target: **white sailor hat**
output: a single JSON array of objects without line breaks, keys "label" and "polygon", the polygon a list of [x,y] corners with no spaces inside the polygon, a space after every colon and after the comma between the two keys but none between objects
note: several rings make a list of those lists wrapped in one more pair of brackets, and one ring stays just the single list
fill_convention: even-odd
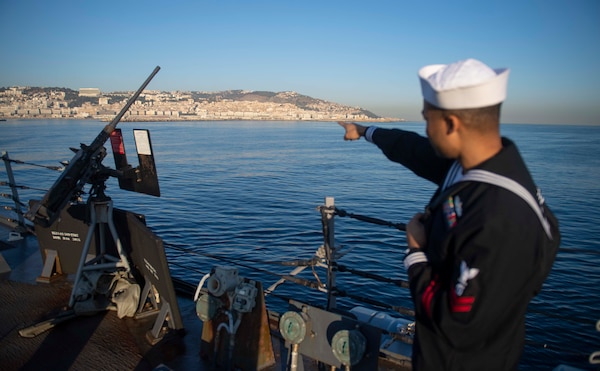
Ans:
[{"label": "white sailor hat", "polygon": [[509,69],[493,69],[475,59],[467,59],[446,65],[440,64],[425,66],[418,71],[424,100],[437,107],[444,109],[465,109],[485,107],[495,105],[505,100],[506,96]]}]

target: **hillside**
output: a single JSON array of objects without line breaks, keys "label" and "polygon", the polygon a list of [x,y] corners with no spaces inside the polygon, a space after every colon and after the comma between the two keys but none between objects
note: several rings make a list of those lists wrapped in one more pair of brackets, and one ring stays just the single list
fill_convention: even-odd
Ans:
[{"label": "hillside", "polygon": [[[399,121],[395,118],[383,118],[365,109],[343,105],[289,91],[283,92],[232,90],[213,92],[194,91],[188,92],[178,91],[168,92],[153,90],[145,90],[123,119],[133,121],[254,120],[346,120],[369,121]],[[68,88],[52,87],[10,87],[0,89],[0,118],[86,118],[109,119],[117,113],[134,92],[102,92],[98,89],[84,89],[77,91]]]}]

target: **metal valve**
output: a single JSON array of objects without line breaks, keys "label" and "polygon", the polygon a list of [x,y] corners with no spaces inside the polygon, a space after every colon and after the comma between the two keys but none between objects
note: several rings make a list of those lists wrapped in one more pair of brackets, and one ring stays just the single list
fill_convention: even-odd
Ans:
[{"label": "metal valve", "polygon": [[234,290],[242,280],[238,275],[238,269],[231,267],[215,267],[214,272],[210,277],[207,282],[207,288],[210,294],[219,297],[226,293]]}]

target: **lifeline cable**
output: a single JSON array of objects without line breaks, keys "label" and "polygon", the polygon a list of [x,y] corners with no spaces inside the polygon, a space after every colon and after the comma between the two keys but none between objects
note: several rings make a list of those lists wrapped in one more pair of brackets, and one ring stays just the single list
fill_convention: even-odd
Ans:
[{"label": "lifeline cable", "polygon": [[20,210],[14,207],[10,206],[2,206],[1,208],[8,211],[11,211],[19,215],[24,215],[23,211]]},{"label": "lifeline cable", "polygon": [[333,264],[338,270],[340,272],[346,272],[360,276],[365,278],[369,278],[378,281],[382,282],[391,283],[404,288],[409,288],[409,285],[408,281],[400,279],[392,279],[368,272],[353,269],[338,263]]},{"label": "lifeline cable", "polygon": [[[10,199],[15,202],[17,202],[17,201],[13,195],[11,195],[4,193],[0,193],[0,197],[2,197]],[[26,205],[25,203],[18,201],[18,202],[20,205],[25,207]]]},{"label": "lifeline cable", "polygon": [[579,253],[596,254],[600,254],[600,250],[595,250],[578,248],[566,247],[559,247],[559,251],[561,252],[574,253]]},{"label": "lifeline cable", "polygon": [[5,158],[4,155],[2,159],[8,160],[7,161],[19,164],[23,164],[33,166],[45,168],[56,171],[63,171],[65,167],[59,166],[55,166],[43,165],[32,163],[22,161],[8,158]]},{"label": "lifeline cable", "polygon": [[392,227],[402,231],[406,231],[406,223],[395,223],[376,218],[371,217],[358,214],[349,213],[342,209],[335,208],[335,214],[341,217],[348,217],[362,221],[374,224],[382,225]]},{"label": "lifeline cable", "polygon": [[13,188],[25,189],[32,190],[47,191],[47,189],[44,189],[26,186],[22,185],[12,184],[8,182],[4,181],[0,181],[0,186],[7,186]]},{"label": "lifeline cable", "polygon": [[[335,215],[342,217],[347,217],[366,222],[374,224],[392,227],[402,231],[406,230],[406,223],[395,223],[372,217],[356,214],[350,213],[342,209],[335,208]],[[600,250],[598,251],[594,250],[577,248],[565,247],[559,247],[558,250],[565,252],[577,253],[600,254]]]},{"label": "lifeline cable", "polygon": [[1,216],[0,215],[0,219],[4,220],[11,223],[18,223],[18,220],[13,219],[9,217]]},{"label": "lifeline cable", "polygon": [[[317,264],[321,259],[317,257],[310,259],[298,259],[290,261],[268,261],[256,259],[250,259],[241,257],[237,257],[235,261],[243,261],[251,263],[259,263],[272,265],[291,266],[313,266]],[[223,256],[212,254],[199,252],[197,251],[174,245],[171,243],[165,243],[165,246],[182,252],[203,256],[214,259],[219,260],[229,261],[230,258]]]},{"label": "lifeline cable", "polygon": [[[293,276],[281,274],[264,269],[250,266],[246,264],[239,263],[240,259],[235,257],[235,259],[219,256],[205,256],[219,260],[225,261],[259,272],[279,277],[291,282],[307,287],[315,289],[319,289],[320,285],[316,282],[305,279],[298,278]],[[191,252],[200,255],[205,255],[190,250],[186,252]],[[184,249],[180,251],[185,251]]]}]

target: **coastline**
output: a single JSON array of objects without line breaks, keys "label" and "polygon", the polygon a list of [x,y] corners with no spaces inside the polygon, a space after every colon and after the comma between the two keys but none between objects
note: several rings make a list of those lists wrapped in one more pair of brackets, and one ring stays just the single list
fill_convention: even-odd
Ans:
[{"label": "coastline", "polygon": [[[368,123],[380,123],[407,122],[407,120],[399,118],[369,118],[365,119],[361,118],[286,118],[279,117],[267,118],[235,117],[237,118],[208,118],[196,116],[177,117],[161,116],[141,116],[136,117],[130,116],[125,116],[119,122],[216,122],[221,121],[225,122],[232,121],[263,121],[267,122],[272,121],[298,122],[299,121],[312,122],[316,121],[327,122],[350,121]],[[115,117],[75,117],[71,116],[63,117],[27,116],[21,116],[19,117],[6,117],[0,118],[0,122],[5,122],[23,120],[74,120],[110,122]]]},{"label": "coastline", "polygon": [[[353,107],[306,96],[293,92],[279,92],[231,91],[207,93],[199,92],[164,92],[151,90],[144,92],[128,110],[121,120],[130,122],[167,121],[240,121],[247,120],[258,121],[336,121],[387,122],[406,121],[400,118],[382,117],[360,107]],[[84,88],[78,93],[70,89],[58,88],[22,88],[14,87],[4,90],[0,89],[0,119],[95,119],[103,121],[111,121],[121,110],[131,96],[127,92],[102,94],[97,88],[92,95]]]}]

